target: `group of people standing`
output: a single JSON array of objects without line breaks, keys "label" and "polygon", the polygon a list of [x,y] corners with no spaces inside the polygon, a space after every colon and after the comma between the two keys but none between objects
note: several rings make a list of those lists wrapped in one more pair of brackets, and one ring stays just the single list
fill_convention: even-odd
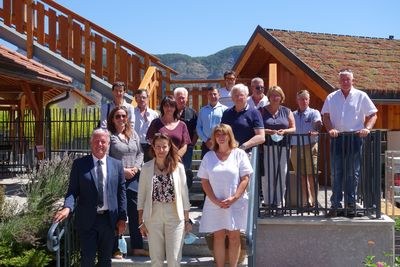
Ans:
[{"label": "group of people standing", "polygon": [[[206,196],[200,226],[200,232],[214,233],[214,255],[217,266],[225,266],[225,240],[229,239],[228,257],[232,267],[237,264],[240,248],[240,232],[246,230],[247,198],[246,188],[253,170],[249,160],[252,147],[263,144],[264,158],[264,174],[262,178],[263,206],[279,207],[284,205],[288,164],[287,159],[291,159],[294,169],[301,172],[305,199],[302,203],[312,206],[316,201],[314,172],[317,168],[318,133],[323,125],[319,111],[309,107],[310,93],[306,90],[299,91],[296,96],[298,107],[294,112],[284,106],[285,94],[279,86],[272,86],[265,92],[264,81],[257,77],[251,80],[251,97],[247,85],[236,83],[236,74],[227,70],[224,74],[225,88],[210,87],[207,92],[208,104],[200,109],[199,113],[188,107],[188,91],[182,87],[174,89],[174,96],[165,96],[160,103],[160,115],[148,107],[148,92],[139,88],[135,93],[136,107],[127,104],[123,98],[125,87],[123,83],[115,83],[112,88],[114,102],[101,106],[101,128],[94,130],[90,142],[93,154],[74,161],[70,177],[70,183],[63,208],[55,216],[55,221],[62,221],[75,209],[78,230],[81,237],[82,266],[93,266],[97,250],[99,266],[110,266],[112,253],[117,252],[118,236],[124,232],[127,216],[129,220],[130,241],[133,255],[149,255],[143,248],[143,235],[148,237],[152,266],[162,266],[165,254],[169,266],[179,266],[185,233],[191,231],[192,225],[189,215],[190,205],[188,191],[192,182],[191,163],[194,144],[201,138],[202,161],[198,173]],[[362,137],[366,136],[375,123],[377,110],[367,95],[352,86],[353,74],[347,69],[339,72],[339,81],[341,88],[328,96],[322,109],[324,125],[333,139],[331,146],[335,146],[335,153],[339,153],[341,142],[354,142],[358,148],[355,153],[361,153]],[[341,165],[335,163],[332,170],[333,182],[332,208],[341,208],[342,190],[342,178]],[[346,194],[346,206],[354,205],[354,196],[357,190],[359,167],[356,162],[354,176],[348,178]],[[360,137],[349,140],[339,134],[347,131],[358,132]],[[309,138],[287,138],[291,134],[306,134]],[[311,154],[296,152],[303,145]],[[333,154],[331,160],[340,161],[339,154]],[[297,167],[297,162],[306,162],[306,167]],[[287,155],[290,151],[287,146],[293,146],[291,155]]]}]

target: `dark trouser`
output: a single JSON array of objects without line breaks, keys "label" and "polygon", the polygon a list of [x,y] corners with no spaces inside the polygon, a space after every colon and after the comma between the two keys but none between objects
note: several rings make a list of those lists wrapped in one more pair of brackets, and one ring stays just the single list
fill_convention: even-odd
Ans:
[{"label": "dark trouser", "polygon": [[[143,249],[143,241],[142,236],[139,229],[138,228],[138,222],[137,199],[137,192],[128,189],[127,191],[126,189],[127,208],[128,218],[128,224],[130,236],[130,241],[131,249]],[[113,251],[114,253],[119,250],[118,247],[118,237],[116,237],[114,241],[114,246]]]},{"label": "dark trouser", "polygon": [[144,155],[144,162],[146,162],[152,159],[153,158],[150,151],[151,151],[151,145],[150,145],[146,143],[141,143],[141,147],[143,151]]},{"label": "dark trouser", "polygon": [[98,267],[111,267],[111,263],[112,249],[113,243],[109,240],[113,240],[115,236],[115,227],[110,226],[110,220],[108,211],[101,215],[100,214],[96,215],[96,220],[92,228],[88,230],[79,230],[80,241],[81,247],[81,267],[94,267],[95,265],[96,252],[98,252]]},{"label": "dark trouser", "polygon": [[[203,158],[207,152],[211,151],[210,150],[207,146],[205,142],[202,142],[201,147],[201,159],[203,159]],[[204,203],[206,196],[205,192],[203,192],[203,203]],[[202,205],[201,206],[202,208]]]},{"label": "dark trouser", "polygon": [[143,249],[143,241],[142,236],[138,227],[139,226],[138,221],[137,200],[137,192],[131,190],[127,190],[126,192],[127,200],[127,209],[129,221],[130,242],[132,250],[133,249]]},{"label": "dark trouser", "polygon": [[336,138],[332,138],[330,146],[331,151],[331,176],[333,179],[333,186],[331,200],[333,208],[341,208],[342,206],[341,202],[343,195],[342,188],[344,184],[344,201],[345,205],[354,205],[355,203],[359,179],[362,150],[362,138],[354,134],[355,135],[341,135]]},{"label": "dark trouser", "polygon": [[193,153],[194,146],[190,144],[188,144],[187,147],[187,149],[185,153],[182,158],[182,162],[184,165],[186,170],[187,169],[191,169]]},{"label": "dark trouser", "polygon": [[210,150],[205,143],[206,142],[202,142],[201,147],[201,160],[207,152],[210,151]]}]

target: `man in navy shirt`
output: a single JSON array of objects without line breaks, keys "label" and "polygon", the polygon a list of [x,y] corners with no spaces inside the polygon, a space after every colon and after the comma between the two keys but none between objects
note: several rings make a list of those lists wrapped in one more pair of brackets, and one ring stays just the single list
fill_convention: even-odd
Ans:
[{"label": "man in navy shirt", "polygon": [[234,106],[226,110],[223,114],[221,122],[227,124],[231,126],[236,140],[238,141],[239,147],[247,152],[249,152],[251,148],[257,145],[265,142],[265,138],[264,127],[261,115],[259,111],[255,109],[250,107],[247,103],[247,99],[249,92],[248,87],[243,84],[237,84],[231,89],[232,101],[234,102]]}]

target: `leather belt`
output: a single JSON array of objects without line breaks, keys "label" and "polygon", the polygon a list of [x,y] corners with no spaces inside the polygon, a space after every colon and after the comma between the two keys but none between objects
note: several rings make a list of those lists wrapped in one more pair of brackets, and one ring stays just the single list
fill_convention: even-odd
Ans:
[{"label": "leather belt", "polygon": [[102,215],[106,214],[110,211],[108,210],[99,210],[98,209],[97,214]]}]

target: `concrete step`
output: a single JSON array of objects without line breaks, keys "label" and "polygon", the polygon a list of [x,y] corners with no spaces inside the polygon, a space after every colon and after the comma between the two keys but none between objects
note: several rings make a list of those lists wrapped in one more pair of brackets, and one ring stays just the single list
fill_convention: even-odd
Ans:
[{"label": "concrete step", "polygon": [[[113,259],[112,262],[112,266],[119,267],[124,267],[147,266],[151,266],[151,263],[150,258],[146,257],[128,257],[121,260],[117,260]],[[193,266],[202,267],[215,266],[214,260],[213,257],[182,257],[181,264],[181,266]],[[247,266],[247,258],[245,258],[245,260],[241,263],[237,265],[241,267]],[[166,264],[166,261],[163,263]]]},{"label": "concrete step", "polygon": [[[189,257],[211,257],[212,255],[210,251],[207,246],[206,240],[204,236],[204,235],[199,234],[197,233],[193,233],[196,234],[199,238],[192,244],[184,244],[183,246],[182,255]],[[130,237],[125,235],[125,239],[127,243],[128,247],[128,256],[131,256],[130,241]],[[144,240],[144,248],[145,250],[149,250],[148,244],[147,240]]]}]

